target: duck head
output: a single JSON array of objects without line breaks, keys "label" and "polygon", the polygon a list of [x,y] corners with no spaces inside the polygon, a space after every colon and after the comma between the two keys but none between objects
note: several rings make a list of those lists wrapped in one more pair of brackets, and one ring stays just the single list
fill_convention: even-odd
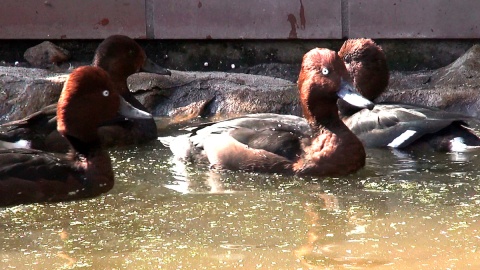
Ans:
[{"label": "duck head", "polygon": [[147,57],[142,47],[132,39],[126,36],[120,35],[114,35],[107,38],[99,44],[94,56],[93,65],[100,67],[107,71],[114,81],[124,81],[126,84],[126,79],[132,74],[143,71],[144,72],[154,73],[162,75],[171,75],[171,71],[159,66],[149,59]]},{"label": "duck head", "polygon": [[304,116],[311,125],[317,125],[324,122],[339,119],[338,115],[337,100],[341,98],[355,106],[363,108],[373,108],[373,103],[367,100],[354,91],[348,72],[341,58],[333,50],[316,48],[308,52],[304,55],[298,81],[300,101],[303,110]]},{"label": "duck head", "polygon": [[385,54],[380,46],[378,46],[372,39],[348,39],[343,45],[339,51],[339,55],[343,60],[350,75],[353,79],[354,86],[364,97],[372,101],[381,95],[386,90],[389,83],[389,71]]},{"label": "duck head", "polygon": [[98,143],[97,128],[106,122],[116,117],[118,112],[125,117],[136,118],[152,118],[150,114],[135,108],[125,101],[115,89],[107,72],[98,67],[88,66],[84,66],[76,69],[71,73],[65,83],[58,102],[57,111],[57,130],[61,134],[69,139],[73,138],[84,143]]}]

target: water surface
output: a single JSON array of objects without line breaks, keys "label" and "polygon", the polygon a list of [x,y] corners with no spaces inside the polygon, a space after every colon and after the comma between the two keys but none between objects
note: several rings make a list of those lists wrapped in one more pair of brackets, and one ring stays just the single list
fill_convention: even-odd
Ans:
[{"label": "water surface", "polygon": [[179,164],[172,160],[169,151],[155,142],[147,145],[112,150],[111,154],[116,174],[116,186],[107,194],[94,199],[64,203],[27,205],[0,209],[0,269],[367,269],[480,269],[480,231],[479,158],[476,153],[461,155],[430,153],[408,153],[389,150],[368,150],[367,166],[356,174],[341,178],[306,178],[231,172],[213,172],[204,167]]}]

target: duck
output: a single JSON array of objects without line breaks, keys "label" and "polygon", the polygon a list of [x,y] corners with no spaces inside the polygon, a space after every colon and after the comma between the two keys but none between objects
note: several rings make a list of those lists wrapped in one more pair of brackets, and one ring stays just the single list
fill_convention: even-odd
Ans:
[{"label": "duck", "polygon": [[[92,64],[105,70],[110,76],[116,91],[128,102],[140,110],[147,110],[133,95],[128,89],[127,78],[134,73],[143,72],[155,73],[162,75],[171,75],[170,71],[156,64],[146,56],[144,49],[132,39],[123,35],[114,35],[107,38],[100,43],[96,50]],[[0,125],[6,130],[0,134],[0,148],[28,148],[63,153],[69,151],[69,142],[58,133],[56,120],[57,104],[51,104],[32,114],[22,119]],[[145,143],[154,140],[158,137],[157,127],[153,117],[146,119],[127,119],[123,117],[112,119],[111,124],[101,128],[99,133],[105,147],[120,146]]]},{"label": "duck", "polygon": [[120,114],[130,118],[149,119],[152,115],[134,107],[124,100],[117,91],[107,72],[98,67],[90,66],[83,66],[76,69],[69,75],[63,87],[57,106],[57,131],[70,143],[71,151],[68,155],[64,155],[32,149],[0,149],[0,206],[3,207],[23,204],[56,202],[82,199],[94,197],[109,191],[114,186],[114,174],[108,153],[103,149],[98,130],[99,126],[106,123]]},{"label": "duck", "polygon": [[304,115],[303,121],[298,121],[298,116],[268,113],[252,114],[217,122],[206,123],[192,128],[188,133],[176,136],[158,138],[165,146],[169,147],[175,159],[207,165],[213,169],[268,173],[276,173],[305,176],[342,176],[356,172],[365,165],[366,154],[361,142],[340,119],[337,106],[337,99],[342,98],[360,107],[372,107],[373,103],[362,97],[352,89],[351,79],[343,62],[336,52],[325,48],[314,48],[304,55],[298,80],[299,99]]},{"label": "duck", "polygon": [[[405,103],[376,103],[374,110],[368,110],[355,108],[339,101],[340,114],[345,123],[362,142],[366,148],[386,148],[401,149],[409,151],[465,152],[479,149],[480,139],[468,125],[468,121],[473,121],[471,117],[460,114],[445,111],[435,108]],[[349,73],[353,79],[353,85],[361,95],[372,101],[376,99],[387,90],[389,82],[389,71],[385,54],[381,47],[371,39],[361,38],[346,40],[338,52],[345,64]]]}]

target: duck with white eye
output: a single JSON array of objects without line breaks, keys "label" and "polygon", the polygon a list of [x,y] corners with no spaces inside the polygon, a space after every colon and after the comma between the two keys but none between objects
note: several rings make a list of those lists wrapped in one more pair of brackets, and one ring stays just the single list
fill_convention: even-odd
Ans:
[{"label": "duck with white eye", "polygon": [[[353,88],[351,84],[342,79],[341,81],[341,85],[340,90],[337,94],[338,96],[339,97],[348,103],[360,108],[367,108],[371,110],[374,106],[374,104],[357,93]],[[321,71],[324,76],[327,76],[330,72],[328,68],[324,67],[323,67]]]},{"label": "duck with white eye", "polygon": [[290,115],[266,113],[246,115],[218,122],[213,122],[191,128],[189,133],[173,137],[159,137],[160,141],[171,150],[176,159],[185,162],[205,163],[216,169],[238,170],[265,173],[275,173],[317,176],[342,176],[355,172],[365,165],[365,152],[363,146],[356,136],[344,125],[338,115],[337,96],[350,100],[362,101],[351,105],[372,108],[374,104],[360,96],[349,83],[350,78],[341,59],[335,52],[327,49],[316,48],[305,54],[298,80],[299,101],[305,118]]}]

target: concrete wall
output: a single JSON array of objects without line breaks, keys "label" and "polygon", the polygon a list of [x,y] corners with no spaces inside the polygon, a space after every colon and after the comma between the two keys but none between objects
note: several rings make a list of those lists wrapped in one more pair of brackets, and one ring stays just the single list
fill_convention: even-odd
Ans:
[{"label": "concrete wall", "polygon": [[2,6],[0,10],[0,39],[101,39],[113,34],[124,34],[134,38],[159,39],[339,39],[347,37],[368,37],[380,39],[415,38],[442,38],[465,39],[480,38],[480,0],[474,0],[240,0],[73,0],[2,0]]}]

